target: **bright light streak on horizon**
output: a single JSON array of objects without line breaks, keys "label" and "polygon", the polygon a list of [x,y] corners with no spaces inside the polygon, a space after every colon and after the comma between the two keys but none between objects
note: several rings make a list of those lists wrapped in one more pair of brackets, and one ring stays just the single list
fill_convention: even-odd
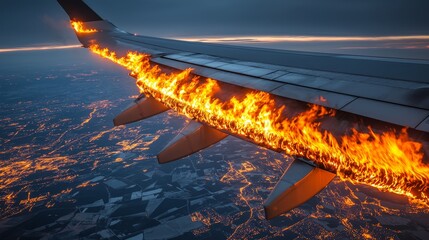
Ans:
[{"label": "bright light streak on horizon", "polygon": [[395,36],[303,36],[286,35],[282,36],[240,36],[200,37],[188,37],[180,38],[174,38],[178,40],[188,41],[209,42],[213,43],[236,42],[259,43],[263,42],[267,43],[280,42],[334,42],[357,41],[392,41],[415,40],[429,40],[429,35],[417,35]]},{"label": "bright light streak on horizon", "polygon": [[10,48],[0,48],[0,53],[9,52],[28,51],[32,51],[51,50],[66,49],[75,48],[79,48],[83,46],[81,45],[54,45],[50,46],[46,46],[32,47],[28,47]]}]

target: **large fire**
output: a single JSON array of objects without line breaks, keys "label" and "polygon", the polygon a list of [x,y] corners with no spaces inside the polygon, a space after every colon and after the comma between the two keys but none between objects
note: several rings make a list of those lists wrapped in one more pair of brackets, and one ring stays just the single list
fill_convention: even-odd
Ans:
[{"label": "large fire", "polygon": [[321,128],[321,119],[333,117],[336,112],[317,105],[311,105],[309,109],[293,117],[285,117],[286,106],[276,107],[276,100],[266,92],[254,91],[246,94],[242,97],[232,97],[224,101],[215,95],[221,90],[219,82],[212,79],[202,79],[191,74],[192,69],[187,69],[178,73],[167,74],[162,72],[160,67],[151,63],[149,55],[133,52],[128,53],[125,57],[118,57],[115,52],[94,45],[89,48],[95,53],[124,67],[131,71],[131,75],[137,79],[137,85],[142,93],[155,98],[179,113],[215,128],[249,140],[277,151],[281,150],[290,155],[300,156],[313,160],[322,168],[334,172],[344,180],[370,185],[382,190],[408,196],[409,198],[429,206],[429,165],[423,162],[424,156],[422,144],[411,139],[405,129],[400,132],[393,131],[377,133],[369,127],[363,132],[353,129],[350,134],[339,136]]},{"label": "large fire", "polygon": [[71,24],[74,29],[76,33],[90,33],[99,32],[95,29],[89,29],[85,28],[83,22],[77,21],[71,21]]}]

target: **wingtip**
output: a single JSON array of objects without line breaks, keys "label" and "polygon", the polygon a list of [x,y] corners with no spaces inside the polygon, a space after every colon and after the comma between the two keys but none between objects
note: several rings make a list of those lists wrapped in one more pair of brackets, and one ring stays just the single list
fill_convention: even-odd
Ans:
[{"label": "wingtip", "polygon": [[81,0],[57,0],[57,1],[62,7],[68,15],[70,19],[71,20],[75,20],[85,22],[96,21],[100,21],[104,20],[83,1]]}]

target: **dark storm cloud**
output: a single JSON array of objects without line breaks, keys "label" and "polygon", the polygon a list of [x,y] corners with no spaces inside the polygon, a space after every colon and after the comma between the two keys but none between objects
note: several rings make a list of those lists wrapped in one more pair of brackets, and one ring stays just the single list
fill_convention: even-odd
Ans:
[{"label": "dark storm cloud", "polygon": [[[293,0],[219,0],[212,1],[194,0],[153,0],[149,1],[133,0],[122,1],[114,0],[88,0],[87,3],[95,9],[100,15],[126,30],[148,35],[168,36],[229,35],[257,35],[261,34],[270,35],[284,34],[301,35],[388,35],[427,34],[429,19],[429,1],[425,0]],[[35,1],[21,0],[2,0],[0,11],[0,47],[21,45],[31,43],[53,42],[60,43],[75,43],[75,38],[67,26],[66,15],[55,0],[41,0]]]}]

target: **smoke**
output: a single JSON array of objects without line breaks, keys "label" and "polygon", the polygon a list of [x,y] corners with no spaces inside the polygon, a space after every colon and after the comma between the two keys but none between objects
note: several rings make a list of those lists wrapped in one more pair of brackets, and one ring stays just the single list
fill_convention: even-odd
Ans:
[{"label": "smoke", "polygon": [[58,45],[69,44],[76,44],[78,43],[74,34],[67,22],[67,16],[56,1],[52,0],[40,0],[35,4],[31,4],[27,1],[21,0],[2,0],[0,11],[0,30],[1,34],[0,43],[0,48],[4,48],[39,45],[49,45],[54,44]]}]

